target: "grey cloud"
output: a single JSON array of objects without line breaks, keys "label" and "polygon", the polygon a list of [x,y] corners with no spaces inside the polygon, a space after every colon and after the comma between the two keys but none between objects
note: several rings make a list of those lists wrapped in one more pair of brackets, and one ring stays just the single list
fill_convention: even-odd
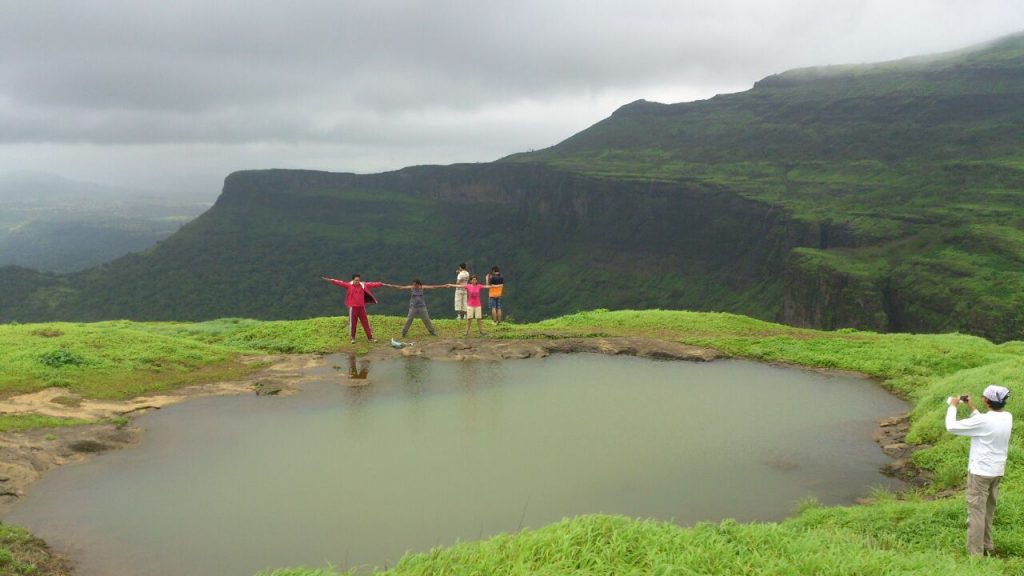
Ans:
[{"label": "grey cloud", "polygon": [[[795,67],[881,60],[952,49],[1024,28],[1024,4],[1017,0],[927,0],[894,2],[879,0],[729,0],[673,1],[522,0],[518,2],[379,0],[308,0],[301,2],[164,2],[133,0],[28,2],[0,1],[0,143],[13,152],[16,146],[63,146],[60,158],[70,159],[75,145],[89,146],[90,156],[127,154],[132,145],[164,150],[192,144],[217,147],[227,172],[250,158],[269,163],[273,157],[252,151],[271,149],[301,164],[303,146],[322,151],[315,154],[336,169],[467,159],[487,160],[518,149],[551,145],[631,100],[657,94],[670,101],[709,96],[722,89],[744,89],[763,76]],[[13,161],[0,159],[0,169],[10,169]],[[32,160],[34,153],[9,156]]]}]

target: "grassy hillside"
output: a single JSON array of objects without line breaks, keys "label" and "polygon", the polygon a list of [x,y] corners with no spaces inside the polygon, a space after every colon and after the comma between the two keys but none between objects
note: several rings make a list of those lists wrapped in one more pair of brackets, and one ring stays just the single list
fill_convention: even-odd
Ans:
[{"label": "grassy hillside", "polygon": [[780,207],[798,219],[822,224],[826,230],[820,246],[806,246],[829,253],[809,260],[806,251],[789,260],[782,321],[821,327],[857,326],[904,331],[964,331],[1002,340],[1020,337],[1024,322],[1024,146],[1020,137],[1024,123],[1024,35],[1015,35],[990,44],[944,55],[879,64],[802,69],[768,77],[746,92],[718,96],[706,101],[668,105],[640,101],[623,107],[609,118],[549,149],[507,157],[508,162],[543,162],[553,167],[606,178],[657,180],[720,185],[741,195]]},{"label": "grassy hillside", "polygon": [[[1018,391],[1024,387],[1024,342],[993,343],[973,336],[884,334],[851,330],[827,332],[795,328],[735,315],[661,311],[592,311],[531,324],[507,324],[494,331],[496,338],[511,338],[622,335],[645,336],[715,348],[727,354],[757,360],[864,372],[913,402],[911,441],[932,446],[913,455],[914,463],[935,472],[934,486],[901,500],[880,492],[868,506],[825,508],[808,501],[794,518],[780,523],[738,524],[730,521],[684,528],[667,523],[599,516],[573,518],[544,528],[409,556],[387,573],[396,574],[806,574],[1019,574],[1024,568],[1024,488],[1022,430],[1015,430],[995,528],[1000,558],[971,560],[963,552],[964,508],[961,495],[932,499],[930,495],[963,484],[967,442],[943,432],[944,397],[963,391],[977,395],[986,384],[998,381]],[[0,389],[6,394],[59,384],[93,397],[119,397],[220,376],[206,369],[239,366],[237,354],[264,352],[328,352],[366,349],[366,343],[353,348],[343,341],[336,317],[274,322],[232,319],[198,323],[153,323],[41,324],[0,326],[0,343],[13,353],[0,356]],[[397,332],[402,318],[377,316],[372,321],[381,335]],[[328,575],[332,570],[280,570],[277,575]],[[443,335],[455,336],[461,324],[450,320],[438,322]],[[87,384],[104,380],[124,384],[107,387]]]}]

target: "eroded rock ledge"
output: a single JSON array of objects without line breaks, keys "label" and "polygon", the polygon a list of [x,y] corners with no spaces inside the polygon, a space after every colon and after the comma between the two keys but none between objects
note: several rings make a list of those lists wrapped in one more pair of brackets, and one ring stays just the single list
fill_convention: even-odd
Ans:
[{"label": "eroded rock ledge", "polygon": [[[285,356],[257,356],[246,358],[246,362],[266,366],[248,378],[236,381],[211,383],[182,388],[169,393],[146,395],[126,400],[96,400],[79,397],[62,388],[51,388],[0,400],[0,414],[37,414],[61,418],[100,420],[136,414],[174,404],[194,397],[228,395],[247,393],[289,393],[308,378],[308,370],[324,363],[319,355],[289,355]],[[122,448],[136,444],[142,436],[141,428],[111,424],[97,424],[14,432],[0,433],[0,519],[4,516],[10,507],[25,494],[29,486],[50,470],[65,464],[81,462],[100,452]]]},{"label": "eroded rock ledge", "polygon": [[49,470],[65,464],[81,462],[99,452],[126,447],[137,443],[141,436],[141,429],[134,427],[123,427],[107,424],[79,426],[56,429],[33,430],[25,432],[0,434],[0,516],[7,512],[10,506],[23,496],[29,485],[39,479]]},{"label": "eroded rock ledge", "polygon": [[493,360],[539,358],[548,356],[554,353],[597,353],[613,355],[628,355],[649,358],[700,361],[711,361],[721,356],[714,350],[665,341],[639,338],[617,337],[613,338],[581,338],[514,340],[463,339],[459,340],[426,340],[398,350],[392,348],[378,349],[371,352],[371,359],[381,359],[399,357],[419,357],[441,360]]}]

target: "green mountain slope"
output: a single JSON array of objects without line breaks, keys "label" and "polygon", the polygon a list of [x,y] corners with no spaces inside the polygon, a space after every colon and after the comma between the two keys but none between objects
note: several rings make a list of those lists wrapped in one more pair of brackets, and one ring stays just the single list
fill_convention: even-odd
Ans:
[{"label": "green mountain slope", "polygon": [[[201,319],[228,315],[267,318],[289,318],[338,313],[343,293],[319,279],[323,274],[345,278],[358,271],[365,279],[407,283],[418,277],[429,284],[453,281],[456,265],[464,260],[480,275],[496,262],[507,277],[506,299],[510,315],[523,320],[554,316],[562,312],[599,308],[655,308],[734,309],[764,317],[773,317],[781,292],[781,255],[803,243],[785,216],[725,192],[674,185],[611,181],[570,174],[531,164],[484,164],[420,168],[370,176],[282,170],[242,172],[230,175],[216,206],[154,249],[74,275],[39,275],[23,269],[6,269],[10,290],[0,291],[0,309],[8,320],[132,318],[147,319]],[[378,311],[400,313],[408,303],[404,293],[382,290]],[[451,291],[429,294],[433,314],[442,318],[451,314]],[[815,236],[809,226],[801,233]]]},{"label": "green mountain slope", "polygon": [[[215,207],[154,249],[76,274],[56,277],[13,268],[0,269],[0,320],[201,319],[225,316],[284,318],[331,314],[340,308],[341,294],[318,278],[361,272],[367,280],[449,282],[457,263],[466,260],[477,273],[497,262],[508,277],[507,303],[513,318],[530,320],[592,308],[681,308],[730,311],[824,329],[847,326],[878,330],[965,331],[1000,340],[1019,337],[1024,326],[1024,131],[1024,34],[951,54],[873,65],[796,70],[765,78],[749,91],[691,103],[667,105],[641,101],[623,107],[607,119],[553,147],[487,164],[422,167],[369,176],[276,170],[231,174]],[[401,294],[384,292],[379,311],[400,313],[406,302]],[[451,294],[428,296],[434,316],[449,315]]]},{"label": "green mountain slope", "polygon": [[960,330],[999,339],[1019,337],[1024,323],[1024,231],[1024,35],[1018,34],[986,45],[943,55],[880,64],[795,70],[763,79],[752,90],[692,103],[668,105],[638,102],[625,106],[609,118],[550,149],[506,158],[510,162],[543,162],[551,166],[598,177],[717,184],[744,197],[777,206],[799,220],[828,226],[821,245],[796,249],[787,259],[781,321],[825,328],[852,326],[886,330],[937,331]]}]

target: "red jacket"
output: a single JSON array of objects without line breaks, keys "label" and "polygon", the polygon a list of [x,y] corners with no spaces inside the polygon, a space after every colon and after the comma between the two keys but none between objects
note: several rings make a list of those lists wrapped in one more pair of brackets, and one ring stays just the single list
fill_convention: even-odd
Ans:
[{"label": "red jacket", "polygon": [[364,307],[367,303],[374,304],[376,300],[369,289],[372,288],[377,288],[383,285],[381,282],[362,282],[358,285],[335,279],[328,279],[328,281],[347,290],[346,300],[345,303],[347,307]]}]

